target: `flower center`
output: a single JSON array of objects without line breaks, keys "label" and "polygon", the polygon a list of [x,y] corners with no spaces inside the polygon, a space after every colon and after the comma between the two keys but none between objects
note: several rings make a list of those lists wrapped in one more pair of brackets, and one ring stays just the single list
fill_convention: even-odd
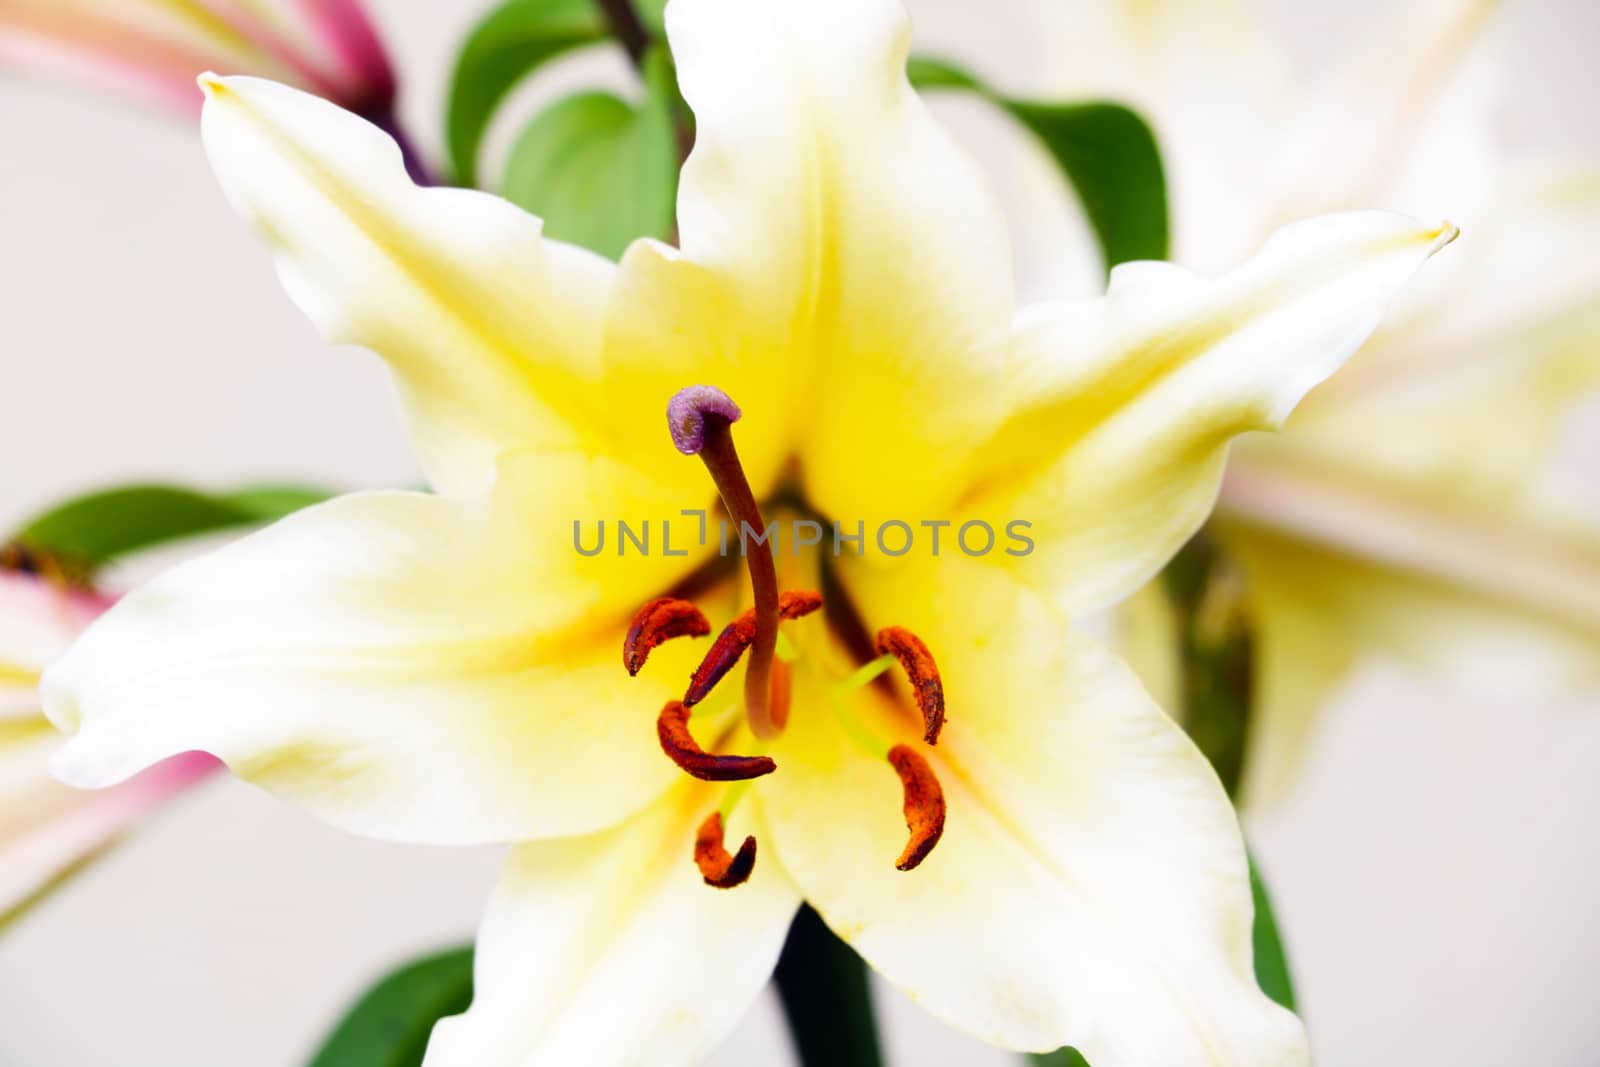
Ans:
[{"label": "flower center", "polygon": [[[885,759],[901,779],[909,840],[895,866],[908,871],[919,865],[937,844],[944,827],[945,803],[939,781],[927,759],[909,744],[886,744],[850,713],[845,699],[856,689],[880,681],[897,664],[908,678],[927,746],[936,744],[945,720],[943,686],[935,660],[922,640],[902,626],[879,629],[875,640],[841,588],[824,573],[824,591],[780,590],[765,524],[733,442],[732,426],[743,414],[727,394],[711,386],[693,386],[674,394],[667,408],[669,430],[678,451],[701,458],[731,519],[739,525],[755,605],[724,626],[691,678],[683,699],[667,703],[657,719],[657,735],[663,750],[684,772],[705,781],[733,782],[727,802],[700,825],[694,847],[694,859],[708,885],[729,889],[747,880],[755,864],[756,840],[751,836],[731,855],[723,844],[723,821],[750,781],[778,770],[776,762],[766,755],[718,755],[701,748],[688,729],[693,710],[743,658],[745,720],[758,742],[770,742],[785,730],[792,696],[790,669],[780,650],[780,624],[823,610],[836,636],[867,663],[832,691],[833,710],[850,741],[875,758]],[[712,624],[691,601],[665,595],[645,603],[634,616],[624,641],[623,660],[629,675],[638,674],[654,648],[673,638],[709,636]]]}]

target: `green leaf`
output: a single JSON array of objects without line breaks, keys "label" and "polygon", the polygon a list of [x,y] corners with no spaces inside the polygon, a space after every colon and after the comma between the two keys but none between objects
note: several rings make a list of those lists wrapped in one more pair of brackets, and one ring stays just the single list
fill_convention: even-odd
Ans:
[{"label": "green leaf", "polygon": [[1031,131],[1072,184],[1095,231],[1107,267],[1133,259],[1164,259],[1169,251],[1169,221],[1164,170],[1155,136],[1143,119],[1128,107],[1108,102],[1050,103],[1012,99],[987,87],[971,74],[943,60],[913,56],[908,65],[908,77],[918,89],[974,92],[997,105]]},{"label": "green leaf", "polygon": [[268,523],[332,495],[326,491],[296,486],[256,486],[229,492],[206,493],[171,485],[150,484],[104,490],[70,500],[27,522],[12,539],[29,549],[66,559],[93,568],[128,553],[166,542],[235,527]]},{"label": "green leaf", "polygon": [[1258,985],[1268,997],[1291,1011],[1297,1008],[1289,966],[1269,895],[1260,875],[1255,859],[1250,857],[1250,878],[1255,910],[1253,930],[1254,965]]},{"label": "green leaf", "polygon": [[792,924],[774,976],[802,1067],[882,1067],[883,1060],[878,1042],[866,968],[859,955],[833,934],[813,908],[803,905]]},{"label": "green leaf", "polygon": [[314,1057],[308,1067],[416,1067],[421,1063],[435,1021],[466,1011],[473,996],[473,949],[468,945],[422,958],[395,970],[367,992],[345,1016]]},{"label": "green leaf", "polygon": [[1089,1067],[1088,1061],[1078,1052],[1071,1048],[1064,1048],[1054,1052],[1039,1054],[1032,1054],[1027,1057],[1030,1063],[1037,1067]]},{"label": "green leaf", "polygon": [[585,92],[564,98],[534,118],[524,130],[510,153],[502,195],[544,219],[546,234],[617,259],[631,240],[644,236],[666,238],[672,233],[679,158],[675,126],[676,83],[665,49],[656,46],[644,59],[645,97],[637,108],[606,92]]},{"label": "green leaf", "polygon": [[607,39],[607,27],[592,0],[506,0],[475,25],[457,57],[448,96],[446,122],[447,145],[456,182],[467,187],[477,185],[477,158],[485,132],[496,109],[516,84],[552,59],[574,49]]}]

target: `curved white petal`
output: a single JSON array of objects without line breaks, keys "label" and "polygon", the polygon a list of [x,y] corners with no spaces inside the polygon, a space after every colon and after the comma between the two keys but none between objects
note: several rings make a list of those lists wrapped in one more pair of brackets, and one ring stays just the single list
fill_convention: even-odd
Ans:
[{"label": "curved white petal", "polygon": [[[727,891],[705,885],[691,857],[696,827],[717,805],[720,791],[686,783],[620,826],[600,834],[518,847],[513,851],[478,935],[474,1000],[468,1013],[438,1023],[425,1060],[426,1067],[531,1067],[544,1064],[671,1067],[695,1062],[735,1025],[770,976],[800,898],[771,853],[770,841],[760,841],[755,870],[748,883]],[[731,850],[749,829],[736,811],[727,830]]]},{"label": "curved white petal", "polygon": [[559,500],[579,513],[656,513],[659,506],[628,472],[588,458],[532,455],[506,459],[492,498],[462,501],[407,493],[358,494],[311,508],[205,558],[179,566],[121,600],[45,675],[45,709],[58,726],[76,734],[54,764],[64,779],[81,786],[106,786],[163,757],[192,748],[212,752],[239,774],[303,805],[337,825],[379,837],[446,843],[518,840],[595,830],[645,805],[679,773],[657,747],[653,720],[703,650],[687,639],[659,648],[639,678],[626,676],[620,646],[634,607],[667,586],[679,559],[577,555],[569,520],[552,514],[547,501]]},{"label": "curved white petal", "polygon": [[1033,551],[999,559],[1074,616],[1114,603],[1156,572],[1208,514],[1213,506],[1229,441],[1245,431],[1276,428],[1310,388],[1337,369],[1376,326],[1385,305],[1428,257],[1455,235],[1451,226],[1425,228],[1397,215],[1354,212],[1303,222],[1282,230],[1246,265],[1208,282],[1169,264],[1135,263],[1114,270],[1108,295],[1099,301],[1039,305],[1021,313],[1012,357],[1004,370],[1025,402],[971,460],[964,521],[986,520],[998,531],[1011,522],[1030,522]]},{"label": "curved white petal", "polygon": [[443,491],[473,492],[488,483],[497,453],[514,447],[583,447],[605,452],[599,437],[603,401],[597,389],[603,307],[615,266],[597,255],[541,238],[539,221],[500,198],[469,190],[416,187],[407,176],[398,147],[386,133],[326,101],[259,78],[207,78],[202,130],[208,155],[232,203],[274,249],[281,279],[292,298],[330,340],[361,344],[380,353],[394,370],[413,419],[420,457],[431,482]]},{"label": "curved white petal", "polygon": [[949,718],[936,748],[920,746],[911,716],[886,707],[876,689],[863,690],[853,706],[873,730],[892,729],[930,758],[948,802],[944,837],[918,869],[901,873],[893,865],[905,841],[900,784],[888,764],[852,748],[817,688],[797,690],[790,730],[774,753],[780,767],[754,793],[786,867],[817,910],[869,963],[938,1017],[995,1045],[1041,1051],[1073,1044],[1097,1067],[1287,1066],[1307,1062],[1304,1034],[1297,1020],[1261,995],[1252,974],[1250,894],[1244,850],[1231,807],[1205,759],[1144,692],[1129,670],[1095,643],[1068,631],[1053,611],[994,567],[941,559],[890,580],[864,568],[845,577],[872,624],[902,623],[924,638],[943,673]]},{"label": "curved white petal", "polygon": [[993,384],[994,359],[1005,347],[1012,300],[1009,253],[1002,222],[976,166],[930,117],[904,77],[910,23],[894,0],[824,0],[799,7],[781,0],[673,0],[666,17],[684,94],[697,116],[696,141],[679,190],[682,255],[640,245],[628,257],[613,319],[657,324],[654,329],[632,328],[607,345],[608,374],[658,405],[692,373],[712,374],[747,412],[740,434],[757,441],[759,476],[774,477],[785,447],[800,454],[795,472],[817,508],[851,518],[890,510],[920,512],[950,493],[949,473],[995,418],[1003,399]]}]

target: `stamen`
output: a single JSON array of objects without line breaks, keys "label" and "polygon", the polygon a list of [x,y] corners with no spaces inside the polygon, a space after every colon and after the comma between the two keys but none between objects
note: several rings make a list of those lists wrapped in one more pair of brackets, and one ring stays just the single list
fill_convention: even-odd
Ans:
[{"label": "stamen", "polygon": [[[755,638],[757,629],[756,609],[752,608],[741,614],[721,631],[699,666],[693,673],[683,702],[691,707],[701,702],[735,665]],[[778,617],[783,620],[794,620],[814,612],[823,605],[821,595],[813,591],[782,592],[778,605]]]},{"label": "stamen", "polygon": [[[743,413],[723,391],[709,386],[692,386],[679,391],[668,402],[667,417],[674,444],[683,454],[700,456],[717,487],[725,508],[734,521],[764,534],[766,527],[732,441],[731,426]],[[752,649],[745,680],[745,703],[748,722],[757,737],[765,740],[777,734],[770,717],[770,672],[778,626],[778,584],[769,541],[764,539],[745,546],[741,537],[755,604],[753,634],[745,644]]]},{"label": "stamen", "polygon": [[663,751],[684,771],[697,778],[709,781],[737,781],[759,777],[774,772],[776,763],[768,756],[716,755],[704,752],[688,730],[689,708],[679,701],[670,701],[658,716],[658,737]]},{"label": "stamen", "polygon": [[912,685],[915,700],[924,721],[924,742],[930,745],[936,744],[945,720],[945,705],[942,681],[936,664],[926,645],[912,632],[902,627],[892,626],[879,631],[876,641],[876,648],[879,653],[894,656],[906,673]]},{"label": "stamen", "polygon": [[661,597],[646,603],[635,615],[625,640],[623,652],[624,664],[629,676],[636,676],[645,663],[651,651],[669,639],[684,636],[700,637],[710,633],[711,627],[709,622],[696,606],[688,601],[673,597]]},{"label": "stamen", "polygon": [[791,669],[788,663],[781,657],[775,659],[772,666],[771,679],[772,689],[770,707],[771,720],[775,728],[781,732],[786,726],[792,702],[792,690]]},{"label": "stamen", "polygon": [[747,881],[753,870],[756,857],[757,844],[754,836],[746,836],[736,854],[729,854],[725,847],[722,814],[714,811],[698,828],[694,849],[694,858],[706,884],[720,889],[731,889]]},{"label": "stamen", "polygon": [[921,864],[940,840],[944,828],[946,809],[941,786],[931,767],[923,756],[908,745],[898,744],[888,751],[888,758],[901,779],[904,793],[903,812],[910,837],[896,864],[897,869],[908,872]]}]

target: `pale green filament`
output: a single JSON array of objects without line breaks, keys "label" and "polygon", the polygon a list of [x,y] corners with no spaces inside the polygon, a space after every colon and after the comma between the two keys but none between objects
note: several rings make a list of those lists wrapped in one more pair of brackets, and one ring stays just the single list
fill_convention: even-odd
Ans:
[{"label": "pale green filament", "polygon": [[842,729],[853,745],[872,759],[885,759],[891,746],[849,709],[846,698],[870,683],[896,663],[893,656],[885,655],[867,663],[841,682],[829,687],[829,702]]}]

